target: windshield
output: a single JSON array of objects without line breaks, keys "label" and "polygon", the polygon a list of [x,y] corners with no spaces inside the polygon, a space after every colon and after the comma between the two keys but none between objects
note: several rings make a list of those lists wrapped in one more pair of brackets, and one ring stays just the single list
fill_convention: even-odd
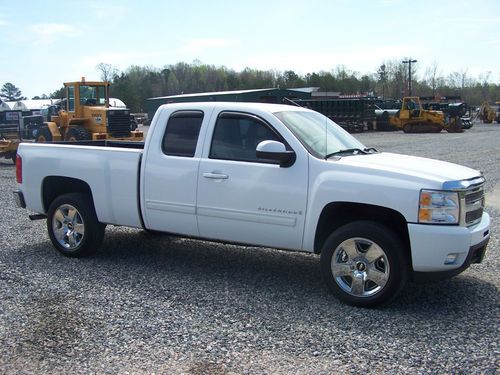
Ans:
[{"label": "windshield", "polygon": [[343,129],[325,116],[317,112],[301,111],[284,111],[282,112],[275,112],[274,115],[284,123],[287,127],[300,141],[308,150],[310,153],[319,158],[325,158],[326,156],[343,150],[356,149],[364,150],[365,146]]},{"label": "windshield", "polygon": [[105,105],[106,99],[105,86],[100,86],[80,85],[80,104],[85,105],[97,106],[101,106]]}]

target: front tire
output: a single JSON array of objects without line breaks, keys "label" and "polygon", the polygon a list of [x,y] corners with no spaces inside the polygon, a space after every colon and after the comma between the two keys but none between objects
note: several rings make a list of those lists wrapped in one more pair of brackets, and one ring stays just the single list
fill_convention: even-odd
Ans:
[{"label": "front tire", "polygon": [[56,198],[49,207],[47,218],[47,227],[50,239],[54,247],[62,254],[69,257],[83,257],[94,253],[100,246],[103,240],[106,225],[99,222],[97,218],[93,204],[88,195],[83,193],[72,193],[68,194],[64,194]]},{"label": "front tire", "polygon": [[403,287],[408,277],[409,271],[409,265],[404,246],[396,234],[383,225],[369,221],[356,221],[345,225],[336,230],[329,236],[324,245],[321,254],[321,269],[324,280],[333,293],[342,301],[350,305],[361,307],[372,307],[386,303],[396,297]]},{"label": "front tire", "polygon": [[79,126],[75,127],[73,127],[68,129],[66,136],[66,140],[71,142],[91,140],[92,138],[91,134],[84,128]]}]

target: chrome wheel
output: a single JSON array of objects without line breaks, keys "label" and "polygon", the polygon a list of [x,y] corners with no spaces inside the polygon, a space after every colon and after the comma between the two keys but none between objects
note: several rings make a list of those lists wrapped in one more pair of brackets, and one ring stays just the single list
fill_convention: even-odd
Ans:
[{"label": "chrome wheel", "polygon": [[381,291],[387,283],[390,275],[390,267],[387,255],[381,247],[369,239],[358,237],[347,239],[339,244],[335,249],[331,261],[331,271],[334,279],[338,286],[345,292],[352,296],[359,297],[369,297],[374,295]]},{"label": "chrome wheel", "polygon": [[85,232],[85,228],[82,216],[78,210],[73,206],[69,204],[61,204],[56,210],[52,219],[52,228],[53,234],[58,243],[64,248],[68,250],[73,250],[79,247],[84,237]]}]

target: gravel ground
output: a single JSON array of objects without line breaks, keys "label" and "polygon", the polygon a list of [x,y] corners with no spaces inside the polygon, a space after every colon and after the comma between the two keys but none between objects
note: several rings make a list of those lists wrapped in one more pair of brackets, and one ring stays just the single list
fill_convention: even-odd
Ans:
[{"label": "gravel ground", "polygon": [[499,241],[495,234],[500,232],[500,125],[477,125],[462,134],[438,134],[366,133],[356,136],[367,145],[383,150],[405,153],[452,161],[482,170],[487,178],[487,207],[493,219],[492,237],[485,261],[450,280],[427,284],[408,284],[398,299],[384,308],[370,310],[351,307],[338,302],[328,291],[319,276],[318,256],[266,249],[224,245],[163,235],[152,236],[141,230],[108,227],[103,249],[93,257],[81,260],[65,258],[57,254],[50,244],[43,221],[30,222],[24,210],[16,208],[10,192],[16,188],[14,167],[7,159],[0,162],[1,213],[0,234],[0,374],[80,373],[133,374],[152,373],[223,374],[437,373],[496,374],[500,366],[499,329]]}]

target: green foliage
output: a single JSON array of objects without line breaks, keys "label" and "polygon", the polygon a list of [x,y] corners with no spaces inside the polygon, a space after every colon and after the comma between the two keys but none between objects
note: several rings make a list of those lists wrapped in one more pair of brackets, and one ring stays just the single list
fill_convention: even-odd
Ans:
[{"label": "green foliage", "polygon": [[42,96],[37,95],[33,97],[32,96],[32,100],[48,99],[50,99],[50,97],[45,94],[40,95]]},{"label": "green foliage", "polygon": [[[209,65],[196,60],[190,64],[183,62],[167,65],[160,69],[149,66],[131,66],[125,72],[120,72],[110,65],[102,63],[96,68],[111,82],[111,96],[119,98],[125,102],[132,111],[137,112],[142,111],[142,106],[146,98],[194,93],[220,91],[271,88],[280,88],[317,87],[322,91],[331,91],[343,94],[368,94],[398,99],[407,94],[408,67],[399,60],[386,60],[374,74],[362,74],[351,71],[341,65],[329,71],[313,72],[301,75],[289,69],[283,72],[272,70],[260,70],[247,67],[239,72],[220,66]],[[485,75],[478,81],[468,76],[466,72],[454,72],[445,77],[439,74],[437,62],[420,77],[418,65],[412,66],[412,80],[413,94],[422,96],[441,95],[459,95],[470,104],[477,105],[485,101],[500,100],[500,90],[498,85],[489,83],[489,74]]]},{"label": "green foliage", "polygon": [[61,88],[55,91],[49,95],[49,98],[52,99],[60,99],[64,97],[65,97],[65,89],[66,88],[62,87]]},{"label": "green foliage", "polygon": [[13,101],[24,100],[27,98],[22,96],[22,94],[21,90],[11,83],[9,82],[8,82],[4,84],[0,90],[0,97],[5,101]]}]

